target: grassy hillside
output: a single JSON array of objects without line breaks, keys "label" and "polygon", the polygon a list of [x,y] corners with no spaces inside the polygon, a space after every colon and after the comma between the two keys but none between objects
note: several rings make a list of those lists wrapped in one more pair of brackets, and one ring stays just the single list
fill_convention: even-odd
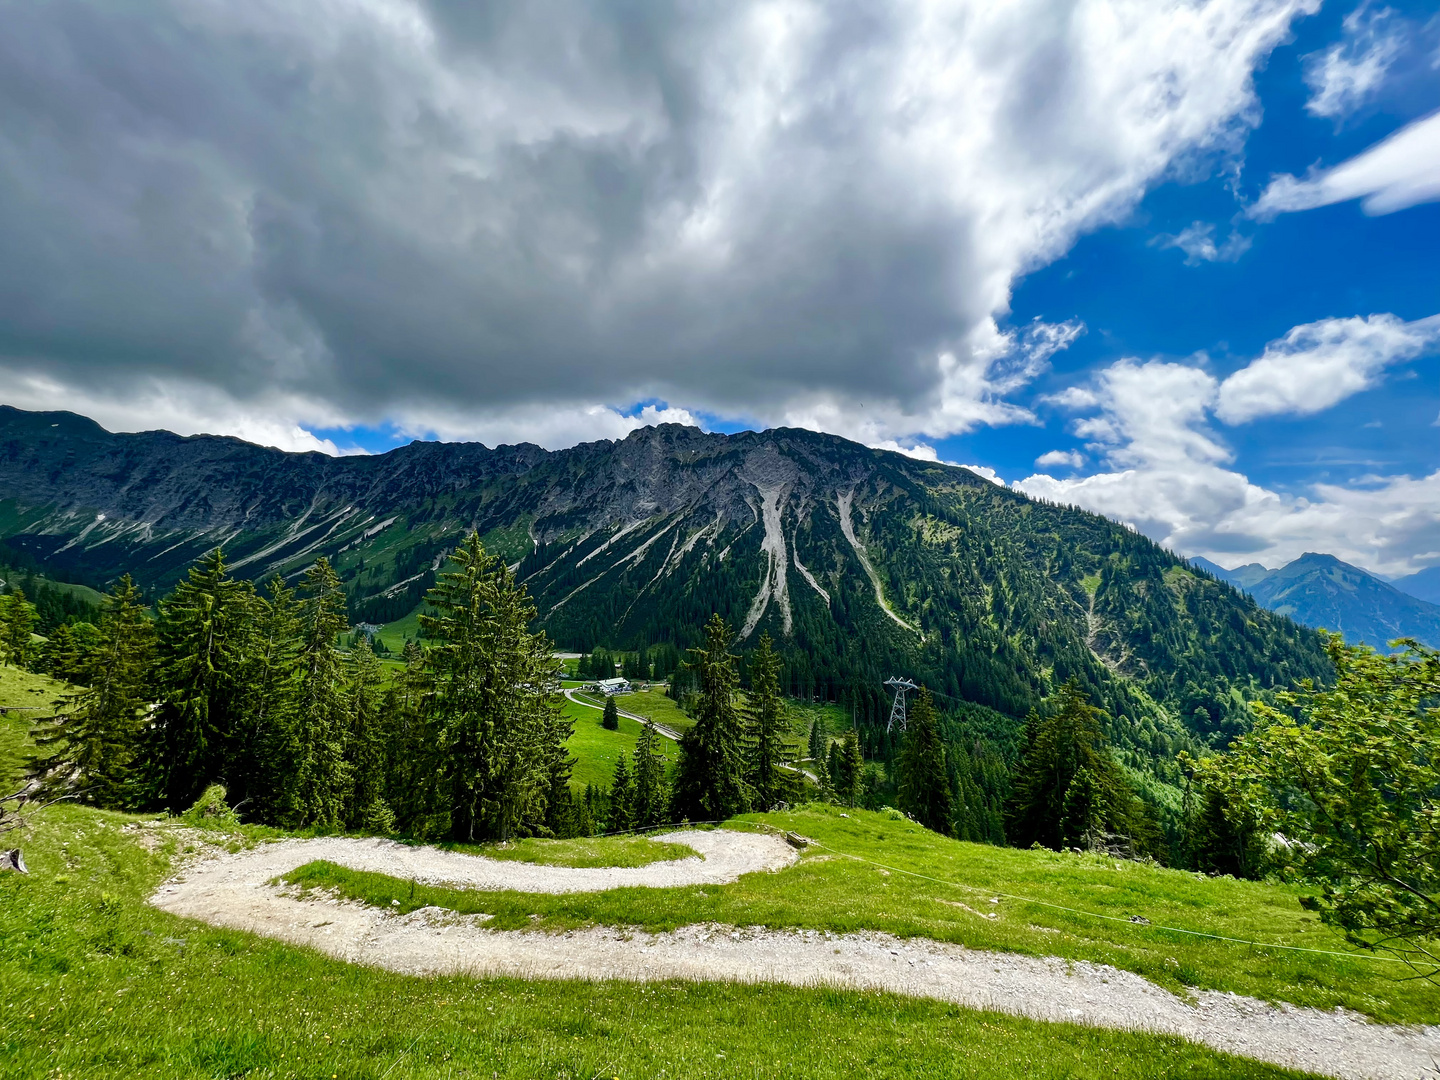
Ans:
[{"label": "grassy hillside", "polygon": [[[632,755],[641,730],[638,722],[621,716],[618,731],[609,731],[601,725],[603,713],[568,701],[564,704],[565,715],[574,722],[574,731],[566,746],[577,760],[572,775],[572,785],[582,789],[589,784],[610,785],[618,757],[621,753]],[[667,763],[673,763],[677,755],[675,744],[661,737],[655,745],[666,755]]]},{"label": "grassy hillside", "polygon": [[46,676],[34,674],[6,666],[0,666],[0,787],[11,783],[31,745],[29,730],[37,718],[47,715],[53,702],[66,689],[62,684]]},{"label": "grassy hillside", "polygon": [[789,872],[750,875],[731,885],[684,889],[622,890],[598,894],[561,896],[461,892],[433,886],[411,890],[411,882],[316,863],[286,877],[304,884],[338,888],[345,895],[387,907],[397,899],[402,909],[428,905],[493,914],[495,929],[530,927],[558,931],[594,923],[662,930],[698,922],[849,931],[875,929],[983,948],[1112,964],[1180,992],[1191,986],[1322,1008],[1346,1007],[1386,1021],[1434,1023],[1440,1016],[1440,986],[1409,978],[1405,966],[1360,956],[1259,947],[1196,935],[1215,935],[1284,946],[1351,953],[1341,937],[1299,906],[1300,888],[1219,878],[1099,857],[990,847],[949,840],[903,819],[814,805],[793,813],[745,818],[804,833],[821,841]]},{"label": "grassy hillside", "polygon": [[222,1077],[372,1080],[644,1077],[857,1077],[1077,1080],[1227,1077],[1270,1080],[1301,1075],[1216,1053],[1173,1038],[1041,1023],[875,993],[669,982],[662,984],[527,982],[511,979],[411,978],[344,963],[274,941],[182,920],[151,908],[143,901],[170,870],[170,853],[194,841],[189,833],[163,832],[153,852],[138,844],[122,816],[60,805],[43,812],[26,841],[32,876],[0,875],[0,971],[11,1007],[0,1012],[0,1075],[22,1077],[150,1078]]}]

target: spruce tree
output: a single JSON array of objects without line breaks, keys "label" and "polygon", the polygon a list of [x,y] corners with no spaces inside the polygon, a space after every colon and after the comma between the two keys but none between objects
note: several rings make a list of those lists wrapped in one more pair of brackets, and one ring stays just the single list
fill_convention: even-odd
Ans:
[{"label": "spruce tree", "polygon": [[810,768],[814,775],[821,800],[828,800],[834,797],[828,760],[827,739],[823,718],[818,716],[812,722],[809,737],[808,750],[810,761]]},{"label": "spruce tree", "polygon": [[425,837],[445,835],[449,829],[448,811],[441,784],[443,769],[439,718],[432,701],[433,680],[424,651],[414,640],[406,640],[403,652],[404,667],[397,675],[387,696],[386,713],[389,723],[387,743],[386,800],[395,813],[399,831],[406,835]]},{"label": "spruce tree", "polygon": [[1132,833],[1134,825],[1133,793],[1110,752],[1102,725],[1102,712],[1091,705],[1077,681],[1071,680],[1047,704],[1047,715],[1034,714],[1028,719],[1007,813],[1006,834],[1012,843],[1024,847],[1036,842],[1055,849],[1084,844],[1103,832]]},{"label": "spruce tree", "polygon": [[618,730],[619,724],[618,709],[613,697],[607,696],[602,715],[602,726],[610,731]]},{"label": "spruce tree", "polygon": [[817,715],[811,725],[808,742],[808,752],[810,759],[818,765],[822,763],[827,756],[828,740],[823,716]]},{"label": "spruce tree", "polygon": [[149,782],[158,798],[174,812],[187,809],[210,782],[222,781],[241,730],[241,717],[245,704],[245,666],[252,623],[254,592],[249,583],[230,578],[221,549],[217,548],[201,557],[172,593],[159,604],[157,681],[160,698],[155,735],[158,743],[146,755],[154,770]]},{"label": "spruce tree", "polygon": [[28,668],[37,650],[31,641],[37,620],[36,609],[28,600],[23,590],[17,587],[0,599],[0,650],[5,664],[21,668]]},{"label": "spruce tree", "polygon": [[1259,876],[1264,871],[1267,855],[1266,834],[1252,807],[1230,797],[1217,786],[1201,781],[1198,808],[1189,807],[1190,793],[1187,788],[1186,845],[1191,867],[1202,872],[1252,878]]},{"label": "spruce tree", "polygon": [[779,661],[768,633],[762,633],[758,646],[750,661],[751,685],[748,707],[749,735],[747,779],[754,793],[754,807],[768,811],[780,801],[785,786],[779,763],[784,744],[785,717],[778,676]]},{"label": "spruce tree", "polygon": [[255,817],[273,823],[294,823],[298,820],[293,803],[296,759],[295,730],[299,668],[299,608],[293,591],[276,575],[268,585],[268,595],[257,600],[250,660],[246,667],[250,688],[245,723],[246,735],[240,757],[243,766],[230,779],[229,791],[241,801],[254,801]]},{"label": "spruce tree", "polygon": [[100,648],[100,630],[90,622],[79,622],[72,624],[61,624],[54,629],[39,653],[38,662],[41,669],[59,681],[70,684],[84,685],[92,660],[92,654]]},{"label": "spruce tree", "polygon": [[658,738],[651,724],[644,724],[635,747],[634,792],[632,807],[633,824],[638,827],[648,827],[665,822],[669,795],[666,789],[665,760],[658,746]]},{"label": "spruce tree", "polygon": [[359,635],[359,639],[352,651],[349,689],[350,707],[350,728],[347,743],[347,760],[351,786],[347,794],[346,825],[353,830],[385,834],[395,831],[395,816],[384,799],[386,733],[384,723],[384,672],[365,635]]},{"label": "spruce tree", "polygon": [[127,789],[131,764],[150,703],[153,680],[154,630],[142,607],[141,595],[129,575],[123,576],[108,595],[96,645],[77,674],[84,687],[58,701],[57,716],[37,730],[35,741],[42,751],[54,747],[36,759],[31,770],[45,781],[77,789],[85,800],[102,808],[121,809],[134,797]]},{"label": "spruce tree", "polygon": [[899,807],[927,828],[945,835],[951,835],[953,831],[951,818],[951,783],[946,764],[946,757],[930,690],[924,688],[909,711],[907,727],[897,760]]},{"label": "spruce tree", "polygon": [[451,569],[440,574],[426,601],[436,614],[419,616],[427,638],[438,642],[428,653],[434,674],[433,701],[437,714],[452,838],[469,841],[490,837],[504,839],[543,823],[557,728],[550,716],[559,709],[553,687],[557,667],[544,634],[531,634],[527,628],[535,616],[534,606],[500,559],[486,553],[478,534],[472,532],[450,557]]},{"label": "spruce tree", "polygon": [[837,775],[832,781],[837,799],[844,805],[854,807],[859,805],[864,793],[864,762],[856,729],[847,730],[838,746]]},{"label": "spruce tree", "polygon": [[606,829],[611,832],[624,832],[635,826],[633,786],[628,754],[622,751],[618,756],[609,798],[609,817]]},{"label": "spruce tree", "polygon": [[731,629],[717,613],[706,623],[704,646],[690,650],[694,660],[686,664],[698,676],[699,688],[695,713],[696,723],[681,739],[672,813],[675,818],[695,820],[723,820],[749,809],[750,793],[744,778],[743,725],[734,699],[738,682],[734,657],[728,650],[732,637]]},{"label": "spruce tree", "polygon": [[351,765],[346,756],[350,724],[350,696],[344,661],[336,642],[349,625],[346,601],[340,582],[328,560],[321,556],[305,574],[300,623],[299,685],[295,725],[296,769],[294,783],[294,806],[300,824],[336,827],[342,824],[346,800],[352,784]]},{"label": "spruce tree", "polygon": [[567,742],[573,731],[573,722],[555,709],[545,719],[548,729],[545,734],[543,751],[548,782],[545,809],[545,827],[556,839],[586,835],[580,827],[578,810],[571,786],[572,771],[576,761],[570,754]]}]

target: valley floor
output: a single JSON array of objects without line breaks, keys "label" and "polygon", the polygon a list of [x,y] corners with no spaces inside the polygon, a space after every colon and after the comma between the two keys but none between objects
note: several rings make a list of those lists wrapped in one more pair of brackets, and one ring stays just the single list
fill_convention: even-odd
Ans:
[{"label": "valley floor", "polygon": [[743,873],[781,872],[795,861],[795,852],[775,834],[688,830],[657,836],[655,840],[689,846],[705,857],[612,869],[535,866],[376,840],[333,838],[282,841],[233,852],[213,851],[194,861],[157,891],[150,902],[166,912],[314,948],[338,959],[411,975],[452,975],[660,982],[675,980],[820,986],[916,996],[1033,1019],[1175,1035],[1233,1054],[1324,1075],[1349,1078],[1424,1076],[1440,1055],[1440,1028],[1378,1025],[1353,1012],[1275,1005],[1231,993],[1198,990],[1187,1000],[1137,975],[1103,964],[983,950],[918,938],[901,939],[879,932],[840,933],[699,923],[653,934],[627,927],[593,926],[558,933],[487,929],[491,914],[433,907],[404,911],[345,899],[324,888],[300,889],[277,880],[316,860],[346,869],[465,889],[557,894],[612,888],[678,887],[733,882]]}]

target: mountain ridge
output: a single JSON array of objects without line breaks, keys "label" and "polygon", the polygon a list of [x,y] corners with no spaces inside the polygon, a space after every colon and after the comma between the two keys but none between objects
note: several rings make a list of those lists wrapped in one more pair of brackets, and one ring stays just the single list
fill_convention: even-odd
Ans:
[{"label": "mountain ridge", "polygon": [[1430,603],[1367,571],[1328,554],[1309,552],[1273,571],[1254,563],[1228,570],[1200,556],[1188,562],[1250,594],[1266,609],[1291,617],[1305,626],[1328,629],[1342,634],[1348,642],[1384,649],[1390,641],[1409,636],[1431,647],[1440,647],[1440,605]]},{"label": "mountain ridge", "polygon": [[1247,699],[1301,677],[1325,678],[1328,667],[1315,636],[1202,575],[1134,531],[1098,515],[1037,501],[960,467],[922,461],[799,428],[724,435],[668,424],[555,452],[529,445],[415,443],[369,458],[292,454],[226,437],[144,433],[115,435],[74,414],[39,414],[0,409],[0,540],[35,561],[99,583],[129,571],[151,589],[167,589],[203,551],[222,544],[238,573],[257,579],[296,575],[320,553],[337,565],[357,619],[384,624],[415,609],[448,550],[472,527],[512,566],[536,602],[540,624],[560,645],[577,650],[692,644],[712,611],[735,626],[742,652],[765,630],[785,649],[788,692],[847,701],[875,740],[889,710],[882,678],[903,670],[959,703],[989,736],[1014,738],[1016,721],[1067,678],[1078,678],[1111,713],[1126,744],[1149,761],[1244,730]]}]

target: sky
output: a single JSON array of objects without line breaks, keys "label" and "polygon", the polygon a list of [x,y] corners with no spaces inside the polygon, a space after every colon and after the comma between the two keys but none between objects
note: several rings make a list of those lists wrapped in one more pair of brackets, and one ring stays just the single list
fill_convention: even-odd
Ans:
[{"label": "sky", "polygon": [[465,0],[137,0],[124,4],[0,1],[0,401],[22,408],[76,410],[113,429],[227,433],[290,450],[375,453],[417,438],[536,442],[555,449],[668,420],[724,431],[792,424],[970,467],[1026,493],[1112,515],[1182,554],[1272,566],[1317,550],[1394,577],[1440,563],[1440,17],[1431,3],[1323,3],[1318,0],[877,0],[478,4]]}]

